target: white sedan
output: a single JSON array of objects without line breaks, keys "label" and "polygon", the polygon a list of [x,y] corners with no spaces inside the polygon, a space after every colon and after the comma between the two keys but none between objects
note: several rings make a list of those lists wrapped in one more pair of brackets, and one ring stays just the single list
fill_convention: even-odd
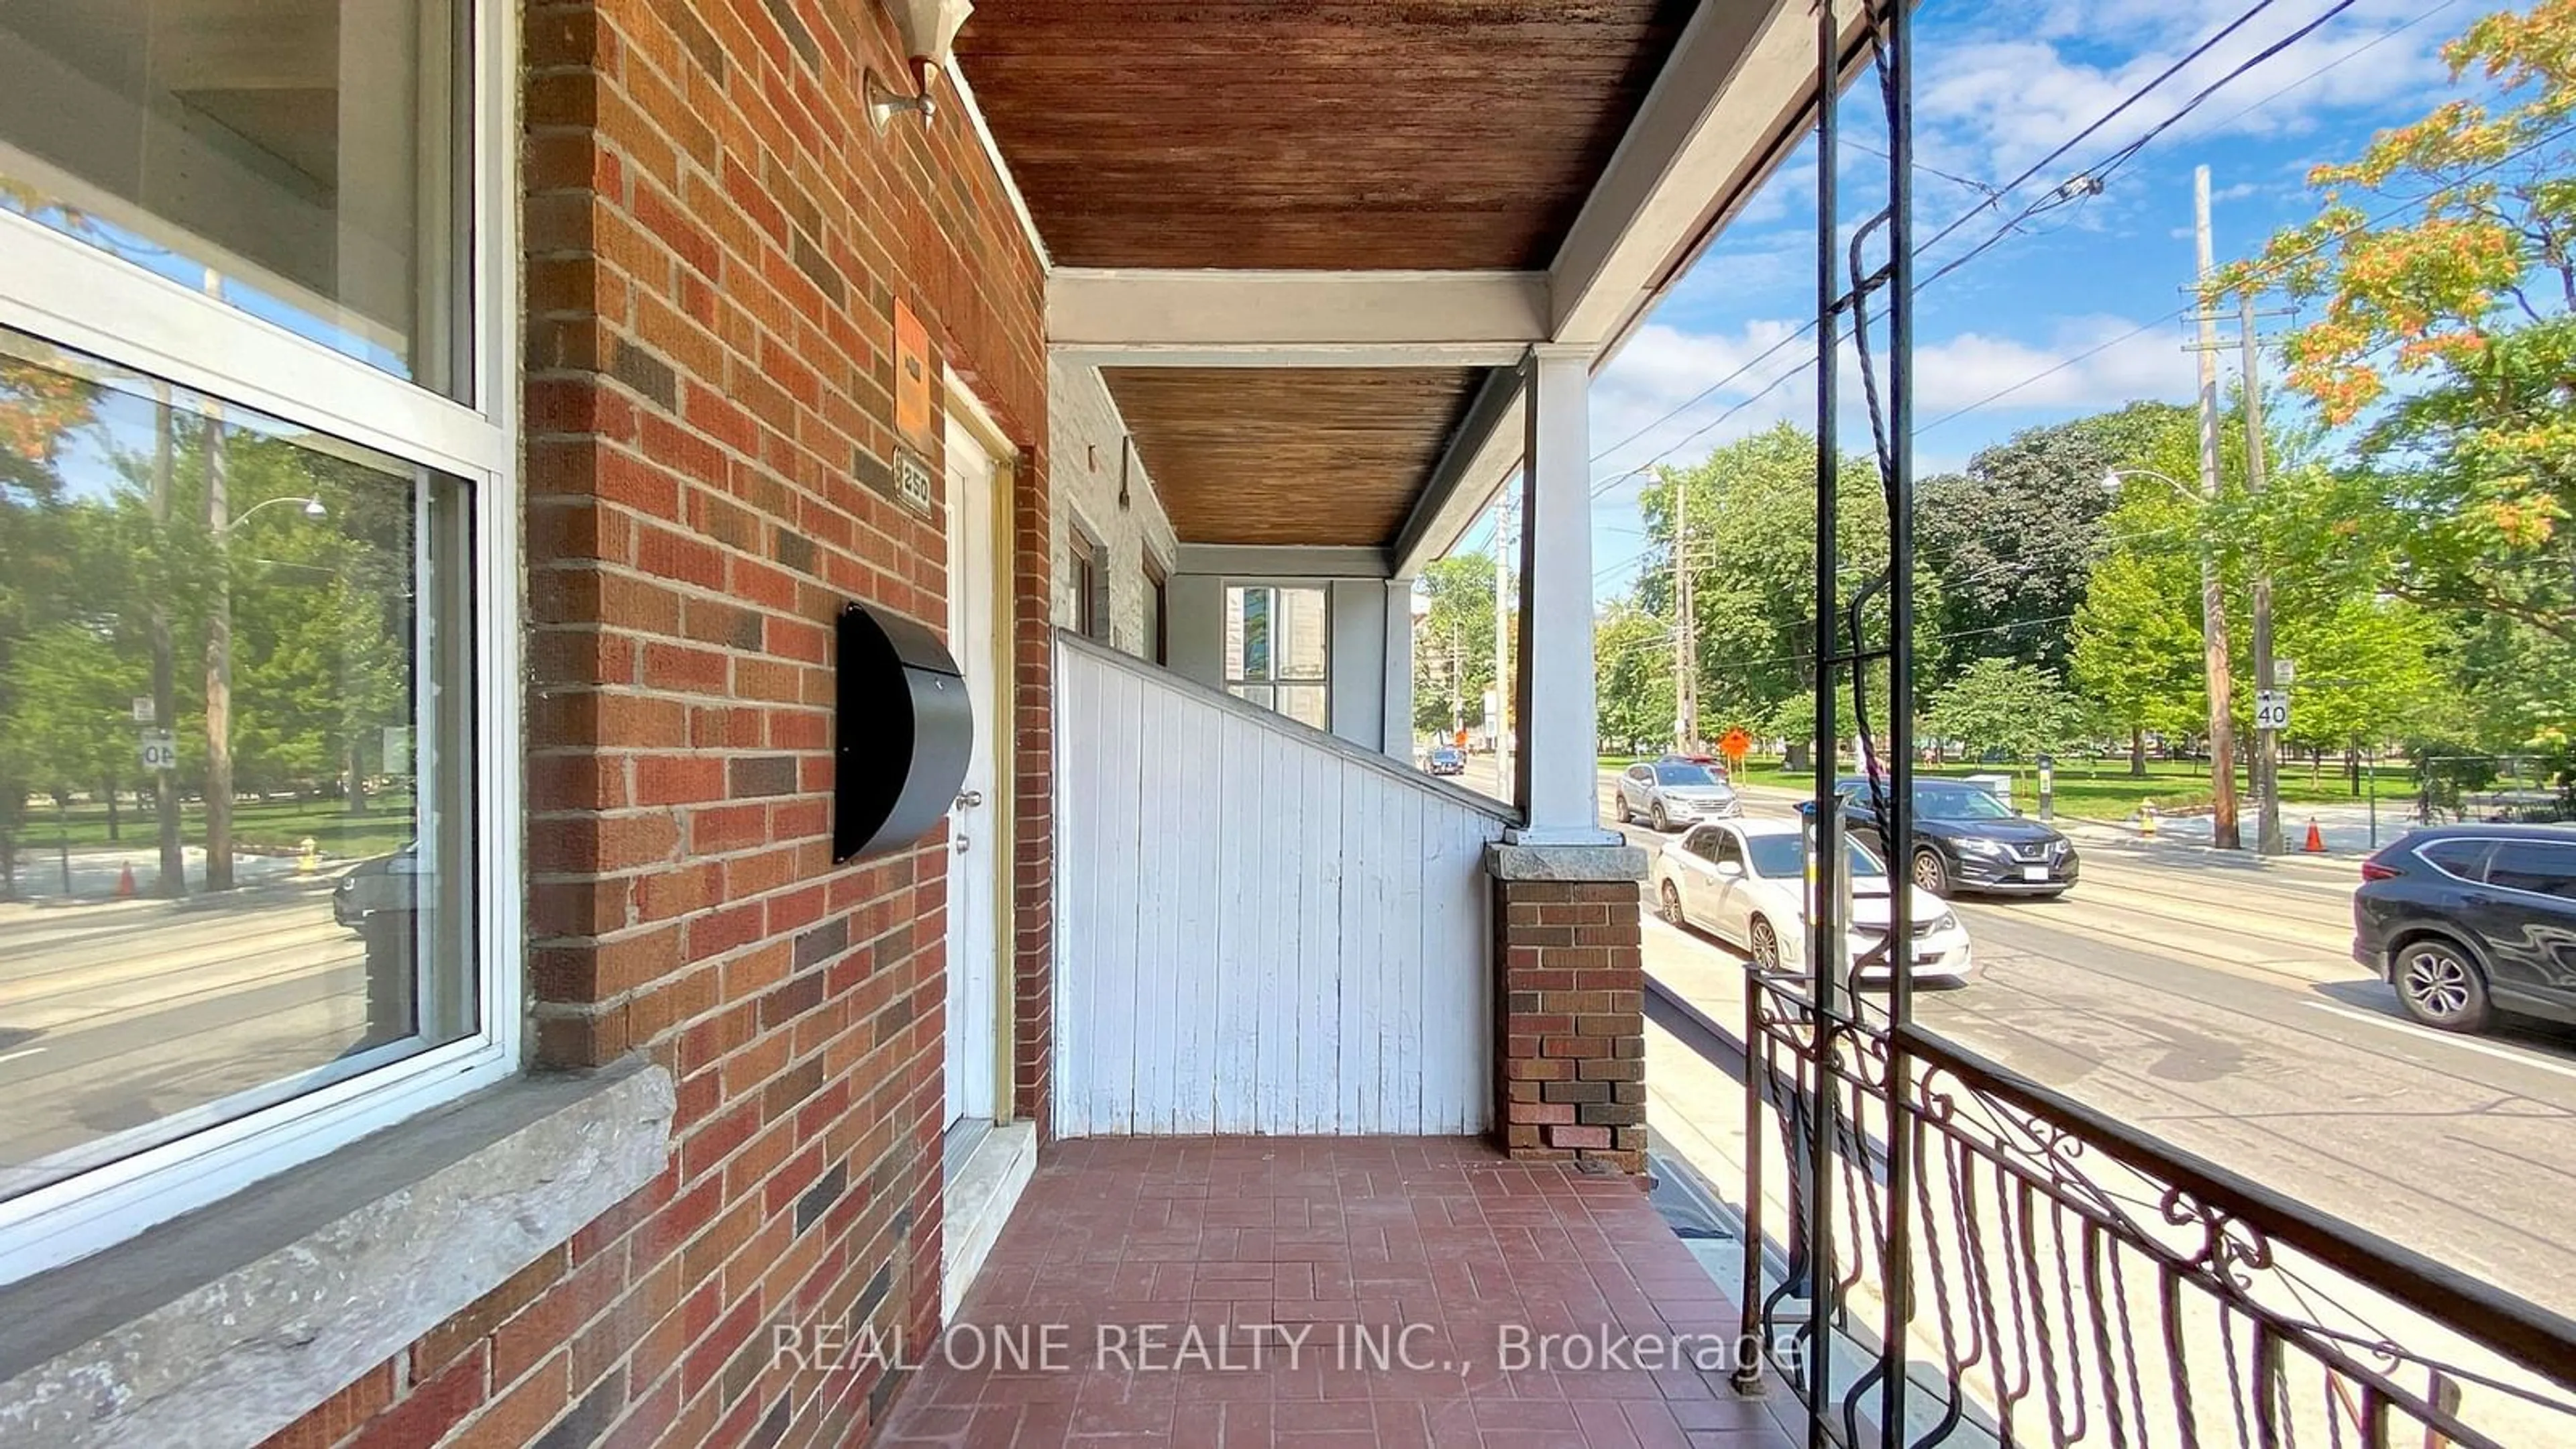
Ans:
[{"label": "white sedan", "polygon": [[[1799,822],[1746,819],[1702,824],[1663,846],[1652,864],[1651,883],[1660,912],[1672,924],[1699,927],[1743,951],[1763,970],[1799,970],[1805,946],[1805,846]],[[1963,984],[1973,970],[1968,933],[1939,896],[1910,885],[1914,941],[1914,981],[1929,985]],[[1882,862],[1864,846],[1851,842],[1853,904],[1849,946],[1854,962],[1883,941],[1889,922],[1889,881]],[[1885,983],[1889,972],[1884,961],[1857,972],[1860,983]]]}]

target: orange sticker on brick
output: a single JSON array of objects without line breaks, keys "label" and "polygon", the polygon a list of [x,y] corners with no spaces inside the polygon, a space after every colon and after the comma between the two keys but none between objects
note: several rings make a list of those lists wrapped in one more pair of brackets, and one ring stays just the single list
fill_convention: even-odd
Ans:
[{"label": "orange sticker on brick", "polygon": [[896,385],[896,428],[899,436],[926,453],[933,449],[930,377],[926,328],[903,300],[895,300]]}]

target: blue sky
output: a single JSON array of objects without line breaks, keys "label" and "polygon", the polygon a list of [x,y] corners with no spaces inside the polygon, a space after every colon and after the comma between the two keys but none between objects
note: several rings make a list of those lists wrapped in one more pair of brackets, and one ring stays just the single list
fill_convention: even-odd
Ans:
[{"label": "blue sky", "polygon": [[[2357,0],[2333,19],[2225,86],[2107,177],[2100,194],[2034,218],[1917,299],[1917,476],[1954,467],[2011,432],[2147,398],[2190,401],[2196,375],[2180,310],[2192,268],[2192,169],[2210,166],[2217,259],[2251,254],[2274,229],[2314,214],[2307,169],[2354,154],[2376,130],[2418,119],[2449,87],[2438,49],[2498,0]],[[1640,470],[1655,462],[1694,463],[1714,446],[1787,418],[1805,425],[1814,407],[1811,369],[1761,396],[1764,385],[1814,356],[1805,338],[1706,397],[1691,400],[1812,317],[1815,155],[1804,146],[1685,276],[1596,380],[1592,406],[1596,595],[1605,599],[1628,588],[1646,543],[1636,507]],[[2251,0],[1927,0],[1918,15],[1916,113],[1918,242],[1981,201],[1984,193],[1939,173],[1996,186],[2011,180],[2244,12]],[[2252,20],[1925,256],[1919,276],[1986,239],[2047,189],[2093,169],[2240,64],[2331,10],[2334,0],[2276,0]],[[1845,223],[1866,215],[1883,193],[1884,159],[1854,145],[1842,157]],[[1845,101],[1847,139],[1874,149],[1886,141],[1872,84]],[[1867,446],[1855,363],[1845,358],[1845,446]],[[1491,524],[1480,519],[1460,547],[1485,547]]]}]

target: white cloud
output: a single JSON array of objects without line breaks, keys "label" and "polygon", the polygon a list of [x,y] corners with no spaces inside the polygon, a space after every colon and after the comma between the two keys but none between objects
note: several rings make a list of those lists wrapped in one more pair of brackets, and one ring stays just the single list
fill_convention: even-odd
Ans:
[{"label": "white cloud", "polygon": [[[2149,83],[2242,10],[2238,0],[2042,0],[1989,7],[1963,39],[1924,47],[1916,98],[1918,146],[1926,163],[1999,183],[2015,176]],[[2227,84],[2157,142],[2164,149],[2184,149],[2194,139],[2223,135],[2303,134],[2331,112],[2380,107],[2443,83],[2446,73],[2437,49],[2459,26],[2436,18],[2405,28],[2420,0],[2364,0]],[[2313,10],[2265,10],[2150,92],[2034,180],[2033,186],[2051,183],[2099,160],[2174,114],[2189,98],[2313,19]],[[2121,44],[2124,55],[2105,55],[2105,38]]]},{"label": "white cloud", "polygon": [[[1793,338],[1798,322],[1763,318],[1727,334],[1694,333],[1657,322],[1642,327],[1599,379],[1593,395],[1594,476],[1602,481],[1659,462],[1694,462],[1716,446],[1789,419],[1806,426],[1814,415],[1811,339]],[[2035,342],[1971,330],[1917,343],[1914,364],[1917,426],[1932,424],[1958,409],[1975,408],[2007,416],[2038,410],[2083,411],[2112,408],[2139,398],[2185,399],[2195,391],[2195,364],[2172,327],[2106,315],[2056,318],[2045,341]],[[1860,445],[1868,435],[1857,357],[1846,343],[1839,373],[1847,444]],[[1637,480],[1624,479],[1611,491],[1633,494]]]}]

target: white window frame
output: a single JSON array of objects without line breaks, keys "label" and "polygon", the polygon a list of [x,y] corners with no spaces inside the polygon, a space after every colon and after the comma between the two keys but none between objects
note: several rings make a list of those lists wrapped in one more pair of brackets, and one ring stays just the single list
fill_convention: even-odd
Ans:
[{"label": "white window frame", "polygon": [[457,402],[16,214],[0,212],[0,325],[463,479],[469,489],[474,554],[463,582],[473,601],[474,883],[477,1031],[0,1202],[0,1284],[18,1281],[90,1254],[521,1071],[524,1016],[520,656],[522,577],[517,499],[520,411],[515,12],[490,0],[460,0],[470,9],[472,251],[464,344],[473,365],[469,403]]},{"label": "white window frame", "polygon": [[[1237,688],[1266,688],[1273,691],[1271,705],[1242,700],[1294,721],[1294,717],[1276,707],[1276,689],[1284,687],[1323,689],[1326,719],[1332,718],[1336,664],[1334,644],[1334,591],[1329,580],[1309,578],[1226,578],[1221,580],[1219,598],[1225,613],[1220,635],[1234,626],[1233,590],[1265,589],[1277,593],[1293,590],[1320,593],[1323,598],[1322,622],[1324,670],[1321,678],[1281,678],[1277,672],[1279,656],[1274,615],[1271,650],[1272,672],[1266,679],[1235,675],[1229,668],[1223,671],[1223,689],[1240,700]],[[1310,726],[1331,732],[1328,725]]]}]

